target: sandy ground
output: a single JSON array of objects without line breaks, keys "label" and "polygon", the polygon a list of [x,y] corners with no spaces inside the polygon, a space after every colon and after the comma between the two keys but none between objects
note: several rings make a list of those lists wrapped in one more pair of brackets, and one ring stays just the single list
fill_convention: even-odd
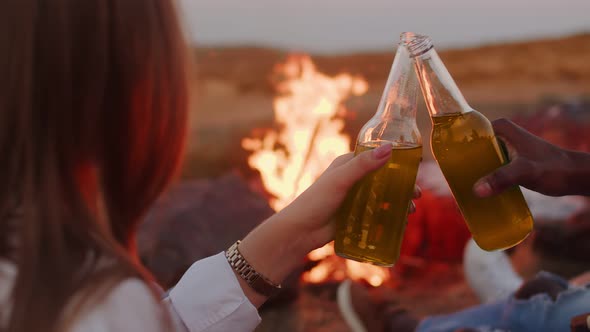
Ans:
[{"label": "sandy ground", "polygon": [[[430,265],[407,276],[395,287],[388,287],[382,290],[403,307],[419,317],[435,314],[441,314],[450,313],[478,303],[476,296],[463,280],[461,265],[439,263]],[[257,332],[275,331],[296,332],[320,332],[324,331],[343,332],[350,331],[339,311],[336,301],[336,291],[338,284],[334,283],[328,283],[319,285],[303,285],[296,301],[287,305],[269,308],[262,311],[262,324],[258,327]]]}]

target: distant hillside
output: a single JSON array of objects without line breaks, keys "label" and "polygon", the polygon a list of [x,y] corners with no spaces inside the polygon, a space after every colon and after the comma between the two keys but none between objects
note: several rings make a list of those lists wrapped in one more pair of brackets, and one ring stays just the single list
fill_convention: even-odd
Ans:
[{"label": "distant hillside", "polygon": [[[250,136],[259,128],[272,127],[274,120],[272,100],[275,92],[271,81],[273,68],[278,63],[284,61],[287,54],[282,50],[250,47],[238,47],[219,49],[195,49],[199,80],[195,86],[198,90],[191,114],[191,129],[185,177],[217,176],[235,167],[246,168],[248,152],[244,151],[240,144],[242,138]],[[566,101],[575,96],[585,95],[590,96],[590,33],[563,38],[494,45],[458,50],[440,50],[440,54],[470,104],[490,118],[524,116],[537,109],[537,102]],[[364,76],[369,82],[369,91],[363,96],[349,99],[347,106],[350,111],[345,130],[352,137],[374,112],[391,66],[395,49],[379,52],[329,56],[312,56],[321,71],[332,74],[346,71]],[[421,104],[417,117],[418,126],[424,137],[429,137],[430,120],[425,109]],[[428,139],[424,139],[425,151],[429,151]],[[425,152],[424,157],[429,158],[429,153]],[[563,134],[570,135],[567,129]]]},{"label": "distant hillside", "polygon": [[[573,92],[590,92],[590,32],[558,39],[548,39],[492,45],[472,48],[451,50],[438,50],[441,56],[454,78],[463,89],[478,88],[493,87],[498,87],[503,94],[503,89],[513,87],[530,89],[540,85],[545,87],[542,92],[567,90]],[[283,50],[251,47],[235,47],[237,48],[195,49],[200,80],[220,80],[230,82],[243,92],[254,91],[272,92],[272,86],[268,79],[275,64],[283,60],[286,54]],[[328,73],[336,73],[344,71],[362,75],[369,81],[371,86],[380,89],[389,72],[395,49],[378,52],[325,56],[311,56],[321,70]]]}]

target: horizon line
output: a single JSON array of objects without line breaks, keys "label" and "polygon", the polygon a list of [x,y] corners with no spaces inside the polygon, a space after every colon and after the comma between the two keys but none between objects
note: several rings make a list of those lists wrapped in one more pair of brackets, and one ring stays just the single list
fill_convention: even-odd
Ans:
[{"label": "horizon line", "polygon": [[[276,43],[255,41],[213,42],[194,42],[188,42],[192,48],[201,49],[225,49],[254,48],[274,50],[285,52],[299,52],[323,56],[353,54],[374,53],[381,53],[387,51],[395,50],[397,43],[393,43],[389,46],[357,47],[337,47],[332,50],[322,50],[312,47],[301,47]],[[448,43],[436,48],[439,50],[462,50],[475,49],[484,47],[517,44],[544,41],[550,41],[571,38],[586,36],[590,35],[590,30],[578,30],[580,31],[525,38],[518,37],[512,38],[506,38],[494,40],[483,40],[479,42],[455,43]]]}]

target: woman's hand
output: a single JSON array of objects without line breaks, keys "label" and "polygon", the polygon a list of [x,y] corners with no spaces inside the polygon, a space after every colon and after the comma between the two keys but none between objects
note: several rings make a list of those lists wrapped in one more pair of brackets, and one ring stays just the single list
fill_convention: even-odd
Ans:
[{"label": "woman's hand", "polygon": [[[391,156],[391,145],[385,145],[376,149],[364,152],[355,157],[353,153],[343,155],[334,160],[318,180],[288,206],[280,212],[278,216],[292,221],[294,225],[306,235],[304,239],[306,243],[302,244],[306,252],[322,246],[333,239],[334,225],[332,218],[341,205],[351,187],[364,176],[384,165]],[[417,198],[420,194],[420,190],[416,188],[414,195]],[[411,209],[412,213],[415,208],[412,201]]]},{"label": "woman's hand", "polygon": [[[243,255],[257,271],[275,283],[280,283],[292,271],[297,267],[308,252],[325,244],[333,239],[334,227],[332,218],[342,203],[347,193],[357,181],[367,174],[377,169],[385,164],[389,158],[392,150],[390,145],[385,145],[378,148],[364,152],[356,156],[351,153],[338,157],[318,179],[312,185],[287,207],[264,222],[247,236],[240,245],[239,249]],[[240,280],[246,294],[255,305],[260,305],[266,298],[256,293]],[[419,197],[420,193],[416,188],[415,197]]]}]

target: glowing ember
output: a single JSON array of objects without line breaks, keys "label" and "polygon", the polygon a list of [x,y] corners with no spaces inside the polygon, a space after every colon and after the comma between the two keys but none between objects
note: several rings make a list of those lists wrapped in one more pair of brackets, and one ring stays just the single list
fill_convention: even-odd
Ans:
[{"label": "glowing ember", "polygon": [[383,268],[372,265],[360,263],[349,260],[344,260],[334,255],[333,245],[327,245],[310,253],[308,257],[314,261],[319,261],[318,265],[308,272],[303,275],[303,280],[312,283],[317,283],[329,280],[343,280],[347,278],[355,280],[364,280],[374,286],[378,286],[391,278],[390,274],[388,269]]},{"label": "glowing ember", "polygon": [[354,280],[365,279],[370,284],[375,287],[380,285],[386,280],[390,277],[388,269],[381,268],[376,266],[361,263],[349,260],[346,261],[348,276]]},{"label": "glowing ember", "polygon": [[[345,109],[342,102],[349,97],[362,95],[368,90],[368,84],[364,79],[345,73],[330,77],[317,71],[315,65],[307,55],[294,55],[275,68],[277,74],[285,79],[276,86],[279,96],[274,99],[275,120],[281,130],[268,132],[262,139],[246,138],[242,141],[242,148],[253,152],[247,161],[252,168],[259,170],[266,190],[275,197],[269,202],[277,212],[287,205],[317,179],[335,158],[350,151],[350,138],[343,133]],[[336,256],[331,244],[309,253],[310,260],[319,261],[317,266],[303,276],[304,281],[314,283],[322,282],[327,280],[364,279],[374,286],[380,285],[383,281],[389,278],[388,270],[369,265],[344,260]]]}]

